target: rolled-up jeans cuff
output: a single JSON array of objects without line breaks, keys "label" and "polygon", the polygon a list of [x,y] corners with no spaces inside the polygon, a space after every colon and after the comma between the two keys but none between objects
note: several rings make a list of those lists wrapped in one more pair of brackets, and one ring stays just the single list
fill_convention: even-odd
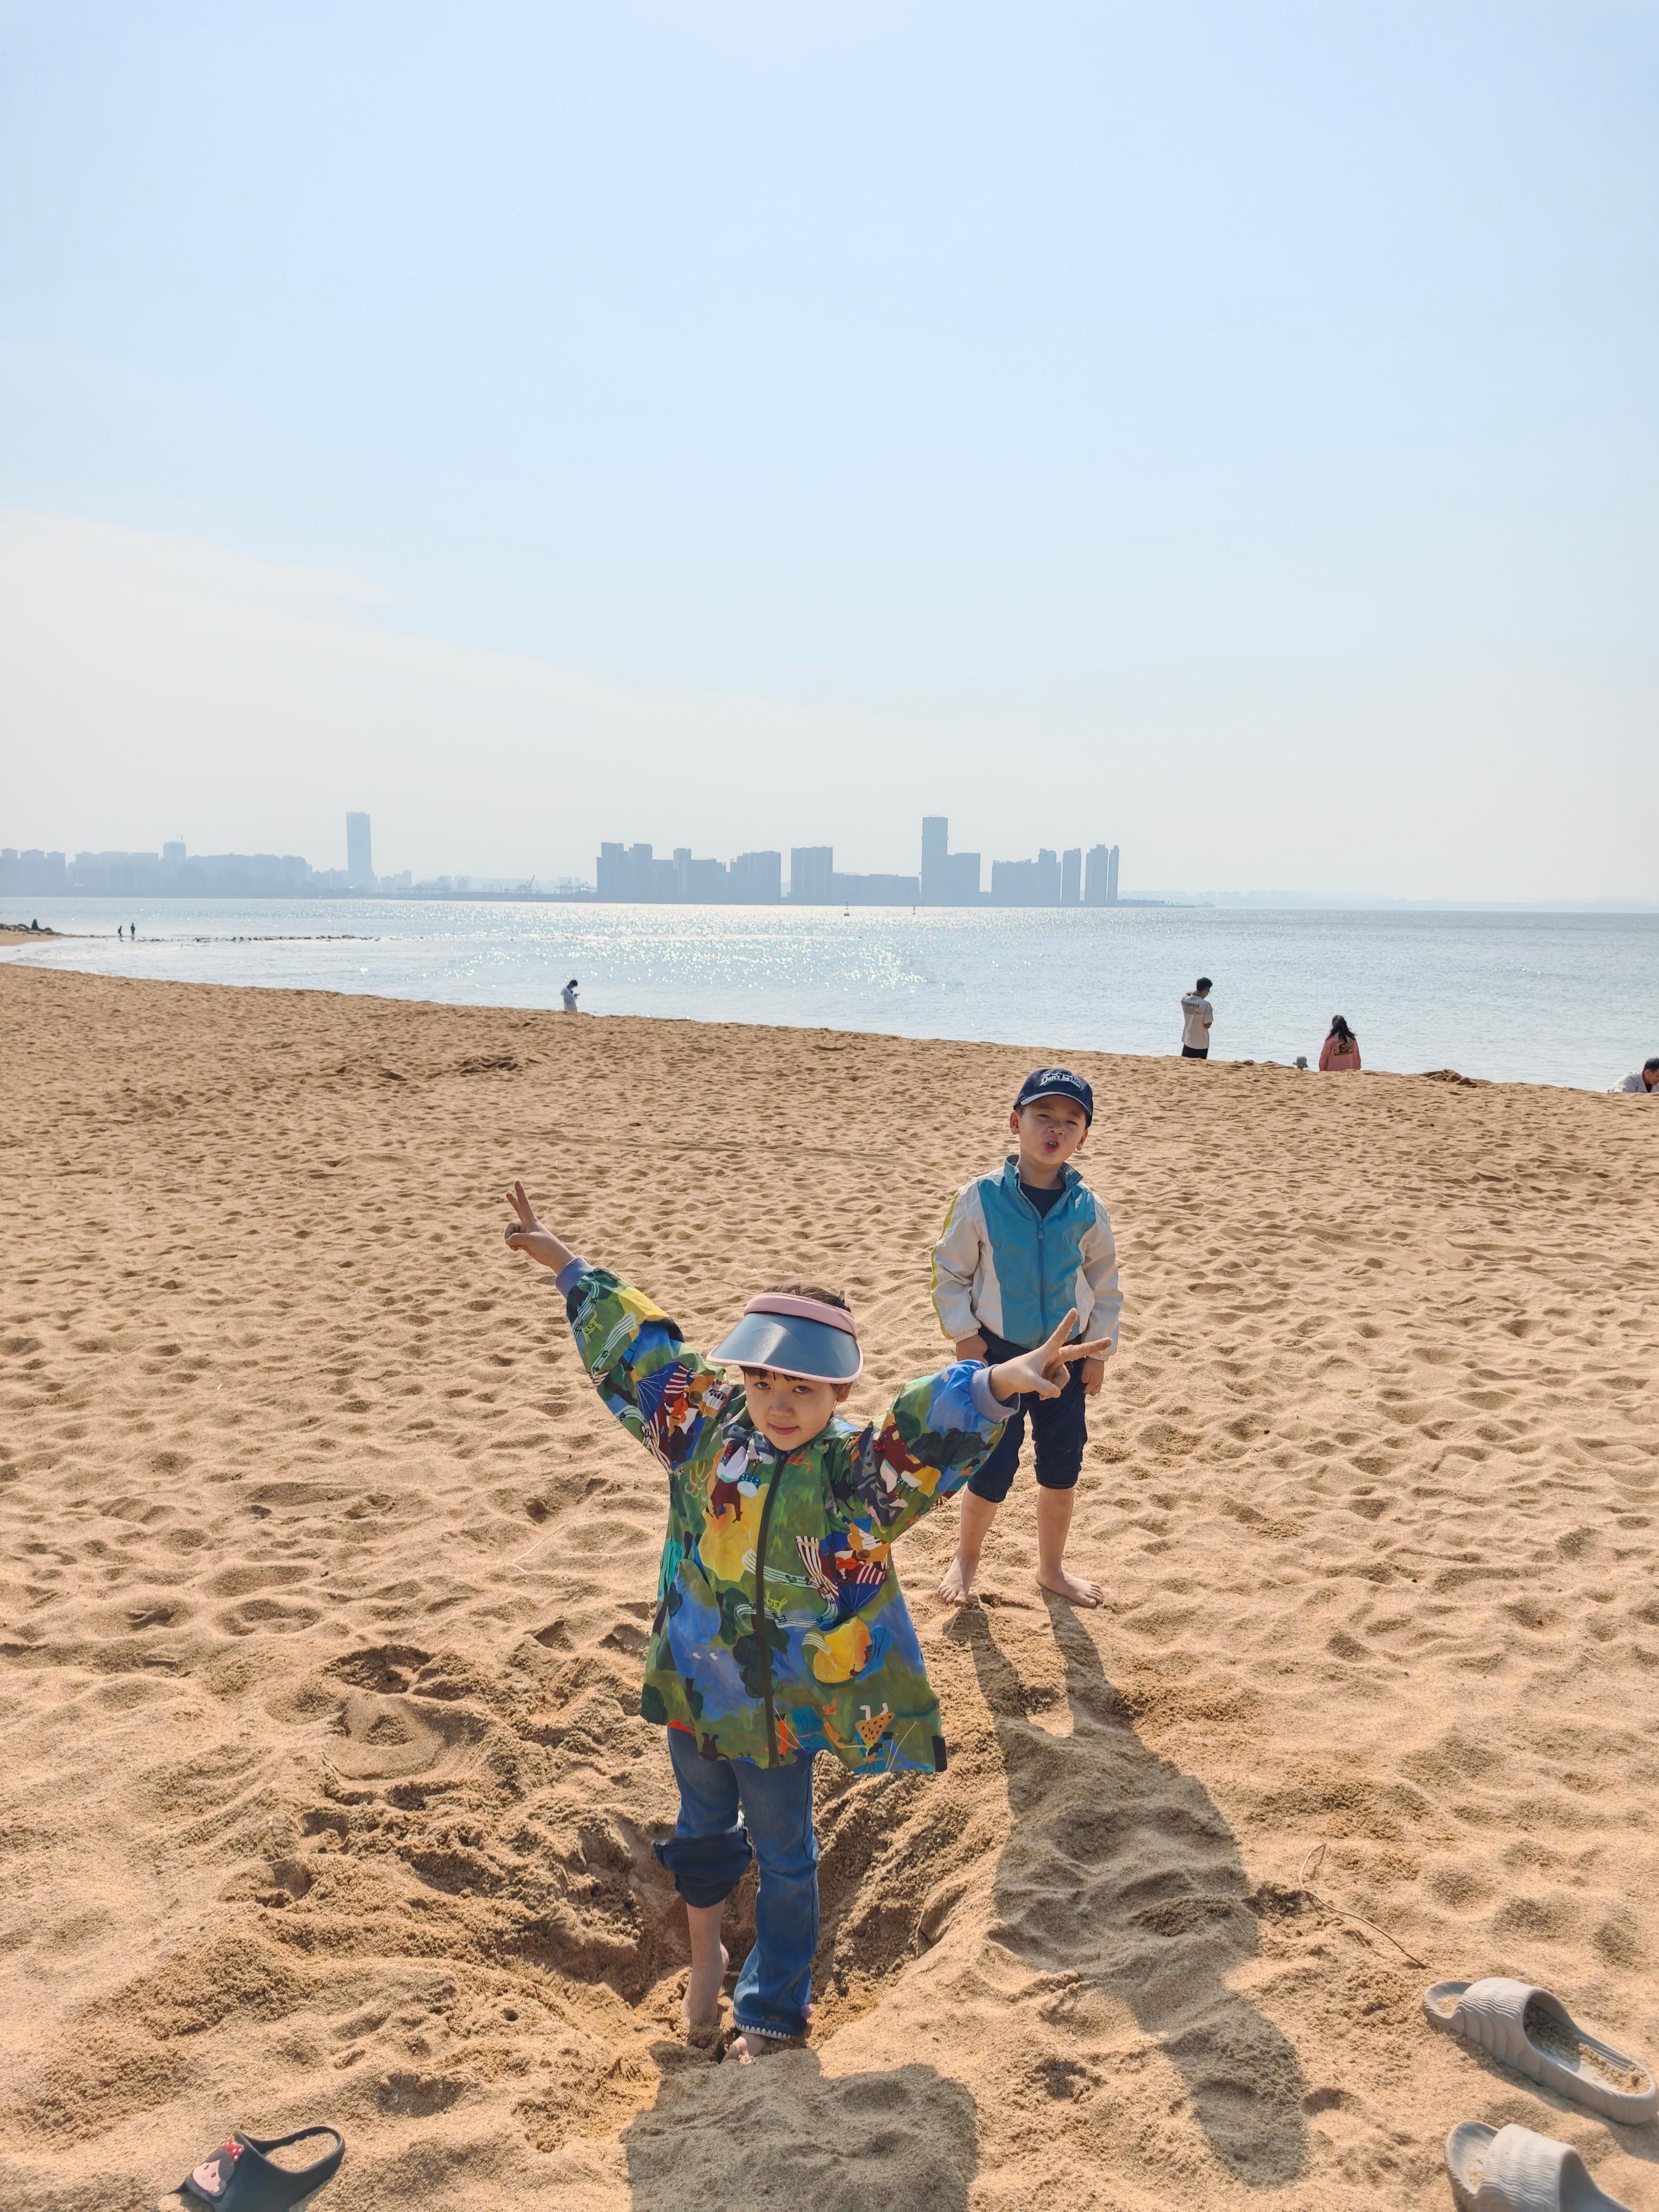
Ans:
[{"label": "rolled-up jeans cuff", "polygon": [[786,2041],[805,2036],[809,2024],[804,2014],[796,2016],[795,2024],[792,2026],[781,2024],[775,2016],[763,2023],[746,2019],[734,2013],[734,2024],[744,2034],[759,2036],[773,2040]]},{"label": "rolled-up jeans cuff", "polygon": [[653,1853],[660,1864],[673,1875],[678,1892],[690,1908],[702,1908],[723,1903],[738,1884],[753,1856],[746,1829],[741,1826],[712,1837],[684,1838],[676,1836],[653,1845]]}]

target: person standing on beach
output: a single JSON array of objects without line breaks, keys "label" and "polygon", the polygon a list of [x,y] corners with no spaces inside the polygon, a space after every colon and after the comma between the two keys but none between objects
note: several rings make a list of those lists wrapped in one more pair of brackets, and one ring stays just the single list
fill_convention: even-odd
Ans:
[{"label": "person standing on beach", "polygon": [[1641,1070],[1626,1077],[1616,1089],[1620,1093],[1650,1096],[1659,1095],[1659,1057],[1647,1059]]},{"label": "person standing on beach", "polygon": [[755,1942],[736,1982],[730,2055],[741,2063],[804,2043],[819,1923],[812,1769],[817,1753],[832,1751],[851,1775],[936,1772],[947,1763],[939,1710],[890,1555],[894,1540],[970,1477],[995,1445],[1013,1404],[1063,1396],[1069,1370],[1105,1350],[1103,1343],[1067,1343],[1078,1316],[1067,1310],[1034,1352],[995,1365],[965,1360],[903,1386],[882,1419],[859,1426],[840,1413],[863,1364],[853,1314],[836,1291],[795,1282],[757,1296],[708,1358],[697,1353],[650,1297],[582,1259],[537,1219],[521,1184],[514,1185],[507,1245],[555,1272],[580,1355],[607,1409],[662,1467],[669,1513],[639,1713],[662,1729],[680,1800],[674,1837],[653,1847],[687,1905],[691,1967],[683,2011],[688,2042],[711,2055],[720,2052],[723,1905],[755,1856],[759,1865]]},{"label": "person standing on beach", "polygon": [[933,1297],[941,1326],[961,1358],[1012,1359],[1028,1357],[1069,1307],[1080,1334],[1097,1336],[1100,1343],[1067,1377],[1064,1391],[1021,1400],[994,1452],[970,1479],[961,1510],[957,1552],[938,1591],[949,1603],[963,1604],[970,1593],[984,1541],[1015,1474],[1028,1417],[1034,1437],[1039,1583],[1077,1605],[1100,1605],[1100,1585],[1070,1573],[1064,1553],[1087,1435],[1085,1401],[1103,1388],[1105,1359],[1115,1347],[1121,1304],[1111,1226],[1103,1207],[1069,1160],[1085,1141],[1092,1123],[1093,1094],[1088,1082],[1065,1068],[1044,1068],[1030,1074],[1019,1091],[1008,1121],[1018,1146],[998,1170],[979,1177],[953,1198],[933,1259]]},{"label": "person standing on beach", "polygon": [[574,977],[568,981],[562,993],[562,1012],[574,1014],[579,1011],[577,1002],[578,981]]},{"label": "person standing on beach", "polygon": [[1332,1017],[1330,1029],[1320,1052],[1319,1065],[1320,1072],[1358,1072],[1362,1066],[1358,1040],[1343,1016],[1338,1014]]},{"label": "person standing on beach", "polygon": [[1210,1029],[1213,1019],[1213,1009],[1207,998],[1212,985],[1210,978],[1200,975],[1197,980],[1193,992],[1184,995],[1181,1002],[1183,1021],[1182,1056],[1188,1059],[1207,1060]]}]

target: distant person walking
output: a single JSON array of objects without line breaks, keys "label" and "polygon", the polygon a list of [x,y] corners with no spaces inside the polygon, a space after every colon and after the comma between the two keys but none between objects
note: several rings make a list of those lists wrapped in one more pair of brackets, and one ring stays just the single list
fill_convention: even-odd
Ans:
[{"label": "distant person walking", "polygon": [[568,981],[562,993],[562,1011],[574,1015],[579,1010],[577,1000],[578,980],[573,977]]},{"label": "distant person walking", "polygon": [[1319,1066],[1320,1072],[1358,1072],[1362,1065],[1358,1041],[1343,1016],[1337,1014],[1332,1017],[1330,1029],[1321,1050]]},{"label": "distant person walking", "polygon": [[1183,996],[1181,1004],[1183,1018],[1182,1057],[1188,1059],[1206,1060],[1209,1053],[1209,1036],[1214,1012],[1207,997],[1212,987],[1211,979],[1200,975],[1192,992]]},{"label": "distant person walking", "polygon": [[1659,1056],[1647,1060],[1639,1072],[1628,1075],[1616,1089],[1620,1093],[1653,1096],[1659,1096]]}]

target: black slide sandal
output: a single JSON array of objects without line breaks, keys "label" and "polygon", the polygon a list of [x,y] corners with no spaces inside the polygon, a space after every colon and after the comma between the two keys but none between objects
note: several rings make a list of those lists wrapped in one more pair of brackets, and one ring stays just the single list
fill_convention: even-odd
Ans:
[{"label": "black slide sandal", "polygon": [[[300,2212],[336,2174],[344,2153],[343,2139],[335,2129],[319,2125],[275,2138],[252,2138],[235,2130],[227,2142],[207,2155],[179,2186],[176,2195],[189,2208],[208,2205],[216,2212]],[[315,2136],[331,2137],[334,2148],[314,2163],[299,2170],[273,2165],[265,2154]]]}]

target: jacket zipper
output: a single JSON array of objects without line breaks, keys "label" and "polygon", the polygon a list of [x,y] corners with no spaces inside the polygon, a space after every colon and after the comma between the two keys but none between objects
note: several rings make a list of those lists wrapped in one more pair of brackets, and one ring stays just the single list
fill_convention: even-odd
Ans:
[{"label": "jacket zipper", "polygon": [[772,1475],[762,1505],[756,1550],[756,1599],[755,1622],[763,1678],[763,1702],[766,1725],[769,1768],[777,1763],[777,1746],[772,1666],[765,1594],[766,1556],[769,1518],[787,1458],[775,1455]]},{"label": "jacket zipper", "polygon": [[[1040,1319],[1045,1340],[1052,1325],[1048,1321],[1048,1289],[1044,1249],[1044,1237],[1047,1218],[1027,1196],[1020,1183],[1016,1168],[1015,1184],[1018,1195],[1036,1219],[1036,1231]],[[1061,1189],[1069,1198],[1069,1188],[1065,1184],[1063,1169]],[[1051,1212],[1066,1201],[1064,1196]]]}]

